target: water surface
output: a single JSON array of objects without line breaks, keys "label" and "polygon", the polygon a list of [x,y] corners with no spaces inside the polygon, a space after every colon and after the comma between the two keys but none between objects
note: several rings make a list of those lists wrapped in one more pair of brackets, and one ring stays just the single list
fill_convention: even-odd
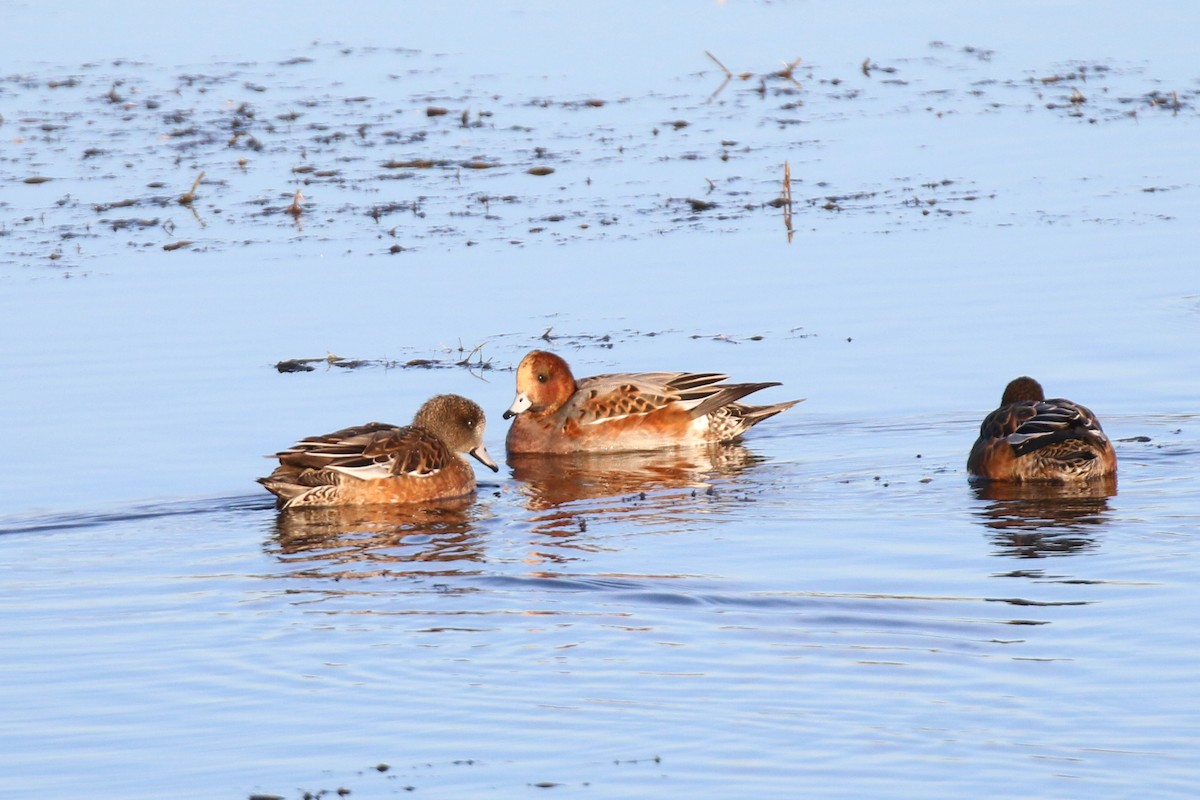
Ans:
[{"label": "water surface", "polygon": [[[1192,664],[1200,444],[1195,422],[1200,296],[1196,286],[1195,88],[1190,28],[1107,4],[950,13],[937,4],[857,13],[804,3],[671,5],[653,8],[456,7],[432,17],[375,5],[344,16],[294,3],[289,13],[155,5],[116,22],[79,8],[55,25],[33,5],[11,11],[18,41],[0,85],[0,310],[7,323],[0,599],[10,650],[0,687],[0,784],[10,793],[129,798],[289,796],[348,788],[354,797],[561,794],[611,797],[744,795],[846,797],[1191,796],[1199,703]],[[515,363],[532,346],[557,349],[583,374],[623,370],[725,370],[738,380],[781,380],[762,400],[808,399],[723,451],[552,463],[515,459],[461,508],[279,515],[253,481],[294,438],[376,419],[404,423],[427,395],[451,390],[476,398],[490,414],[489,449],[500,455]],[[1010,378],[1025,372],[1097,411],[1117,445],[1122,470],[1116,493],[974,490],[962,466],[979,423]],[[312,371],[279,372],[276,363],[309,358]],[[203,171],[191,204],[177,202]],[[781,203],[787,162],[792,205]]]}]

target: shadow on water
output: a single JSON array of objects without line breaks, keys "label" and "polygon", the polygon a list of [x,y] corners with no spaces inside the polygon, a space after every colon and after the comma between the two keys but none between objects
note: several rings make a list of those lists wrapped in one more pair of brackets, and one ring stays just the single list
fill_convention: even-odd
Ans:
[{"label": "shadow on water", "polygon": [[1042,558],[1050,556],[1076,554],[1098,547],[1097,537],[1110,521],[1109,498],[1116,495],[1117,483],[1114,478],[1080,485],[1042,484],[981,483],[974,487],[975,496],[984,503],[974,513],[988,530],[988,535],[998,555],[1022,558]]}]

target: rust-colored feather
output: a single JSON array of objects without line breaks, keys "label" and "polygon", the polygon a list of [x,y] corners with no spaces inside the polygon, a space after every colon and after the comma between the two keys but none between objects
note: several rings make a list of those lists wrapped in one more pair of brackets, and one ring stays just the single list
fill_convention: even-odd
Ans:
[{"label": "rust-colored feather", "polygon": [[475,481],[471,467],[455,451],[469,453],[493,470],[498,469],[483,446],[484,414],[476,404],[455,395],[440,395],[424,403],[411,426],[396,426],[375,422],[305,439],[276,454],[281,464],[269,476],[259,481],[287,507],[417,502],[464,496],[474,490]]},{"label": "rust-colored feather", "polygon": [[770,406],[746,406],[736,401],[756,391],[778,385],[774,382],[735,384],[723,383],[728,377],[721,373],[654,372],[604,374],[576,380],[565,361],[551,353],[535,350],[526,355],[517,369],[517,396],[505,417],[516,416],[506,442],[510,452],[553,452],[649,450],[691,444],[708,444],[735,440],[753,425],[796,404],[799,400]]}]

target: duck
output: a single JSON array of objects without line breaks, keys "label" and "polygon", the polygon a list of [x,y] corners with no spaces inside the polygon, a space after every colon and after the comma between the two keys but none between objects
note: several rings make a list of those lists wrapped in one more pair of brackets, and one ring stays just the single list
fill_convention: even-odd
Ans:
[{"label": "duck", "polygon": [[454,499],[472,495],[476,486],[475,473],[464,455],[470,455],[495,472],[499,468],[484,446],[485,413],[477,403],[458,395],[444,394],[430,398],[418,410],[411,425],[401,426],[373,422],[302,440],[273,456],[280,464],[269,476],[257,480],[275,495],[280,509],[344,506],[408,504]]},{"label": "duck", "polygon": [[1114,478],[1117,470],[1117,460],[1114,448],[1093,412],[1080,404],[1061,398],[1047,400],[1041,384],[1031,377],[1022,376],[1011,381],[1005,388],[999,407],[985,417],[967,462],[968,473],[975,478],[986,481],[1074,483]]},{"label": "duck", "polygon": [[753,393],[780,384],[776,382],[728,384],[726,374],[679,372],[616,373],[576,379],[564,358],[550,351],[534,350],[525,355],[516,369],[516,397],[502,417],[513,420],[506,438],[506,452],[554,454],[590,452],[627,452],[732,442],[741,438],[752,426],[803,401],[795,400],[769,405],[747,405],[736,401]]}]

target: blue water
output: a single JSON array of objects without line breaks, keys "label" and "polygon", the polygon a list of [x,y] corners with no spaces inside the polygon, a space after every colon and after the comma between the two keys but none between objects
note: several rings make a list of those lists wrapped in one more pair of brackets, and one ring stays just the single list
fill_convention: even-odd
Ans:
[{"label": "blue water", "polygon": [[[9,9],[9,69],[0,81],[0,317],[6,320],[0,515],[0,614],[9,643],[0,680],[0,785],[3,793],[111,798],[299,796],[344,788],[354,797],[563,794],[594,797],[1191,797],[1200,707],[1193,666],[1200,436],[1196,423],[1197,335],[1194,26],[1108,3],[960,10],[938,5],[666,4],[561,9],[553,5],[323,8],[147,5],[123,16],[85,7]],[[404,423],[427,395],[452,390],[475,398],[489,413],[488,448],[501,455],[514,366],[530,347],[554,347],[583,374],[625,370],[723,370],[738,380],[781,380],[762,400],[807,399],[716,458],[695,454],[551,465],[517,462],[482,481],[475,504],[435,513],[278,514],[255,483],[272,452],[301,436],[376,419]],[[1011,377],[1024,373],[1094,409],[1117,444],[1121,473],[1117,495],[986,493],[969,486],[963,464],[979,423]],[[333,355],[369,363],[281,375],[277,361]],[[786,160],[792,176],[792,232],[777,205]],[[300,188],[306,203],[298,221],[283,211]],[[191,208],[175,201],[204,172]],[[793,79],[770,74],[800,56]],[[737,74],[729,83],[706,49]]]}]

